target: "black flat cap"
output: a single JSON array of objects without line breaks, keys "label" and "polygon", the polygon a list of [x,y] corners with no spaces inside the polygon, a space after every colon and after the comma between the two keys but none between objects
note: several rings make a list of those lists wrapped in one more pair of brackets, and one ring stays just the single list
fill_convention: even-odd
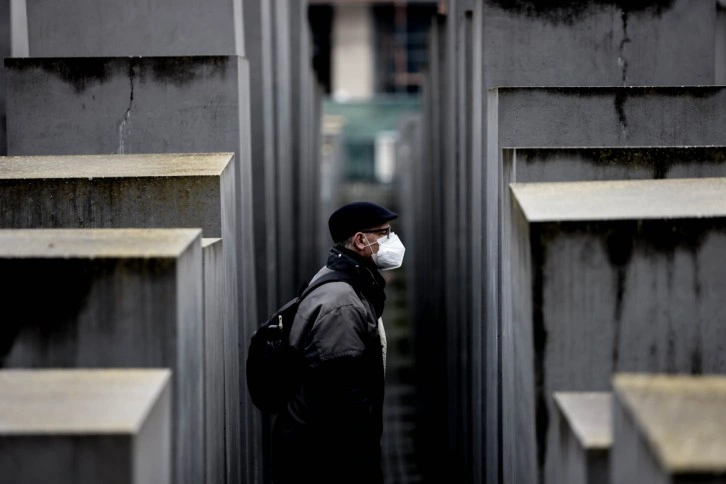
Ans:
[{"label": "black flat cap", "polygon": [[369,229],[383,224],[391,220],[398,218],[398,214],[383,207],[370,202],[353,202],[342,207],[335,211],[330,217],[328,223],[331,235],[335,243],[342,242],[357,232]]}]

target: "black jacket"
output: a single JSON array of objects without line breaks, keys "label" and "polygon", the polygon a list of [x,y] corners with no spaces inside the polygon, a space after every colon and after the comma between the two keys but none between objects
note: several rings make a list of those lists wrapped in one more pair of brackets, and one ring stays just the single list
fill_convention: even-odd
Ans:
[{"label": "black jacket", "polygon": [[343,273],[349,282],[332,282],[315,289],[301,302],[291,330],[290,343],[301,354],[303,367],[302,385],[287,407],[276,419],[273,434],[273,474],[276,482],[359,483],[374,484],[382,482],[380,441],[381,437],[384,374],[383,349],[378,327],[378,319],[383,311],[385,282],[373,265],[353,252],[342,249],[332,249],[326,266],[313,279],[333,270]]}]

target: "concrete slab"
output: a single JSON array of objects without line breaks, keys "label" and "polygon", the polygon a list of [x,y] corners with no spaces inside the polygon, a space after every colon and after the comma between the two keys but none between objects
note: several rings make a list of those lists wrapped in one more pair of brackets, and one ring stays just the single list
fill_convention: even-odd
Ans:
[{"label": "concrete slab", "polygon": [[154,228],[201,227],[205,236],[233,238],[234,228],[234,155],[226,154],[120,155],[75,156],[0,157],[0,228]]},{"label": "concrete slab", "polygon": [[[247,62],[243,58],[232,56],[198,56],[190,57],[6,59],[7,77],[8,153],[12,155],[50,155],[164,153],[195,153],[232,152],[236,155],[233,168],[236,203],[227,207],[236,217],[235,235],[238,278],[240,320],[251,326],[239,329],[242,338],[250,337],[257,320],[254,267],[252,177],[249,143],[249,75]],[[220,235],[205,232],[205,236],[216,237]]]},{"label": "concrete slab", "polygon": [[689,178],[719,177],[726,174],[726,147],[720,146],[694,147],[670,147],[586,148],[506,148],[502,149],[503,173],[503,188],[512,183],[638,179]]},{"label": "concrete slab", "polygon": [[202,249],[204,280],[204,299],[205,413],[205,447],[206,483],[239,482],[240,464],[240,422],[238,401],[239,397],[238,332],[233,298],[225,298],[225,262],[222,238],[203,238]]},{"label": "concrete slab", "polygon": [[717,263],[720,251],[726,249],[726,183],[721,179],[693,179],[529,184],[512,184],[514,222],[511,243],[511,314],[504,314],[502,330],[503,434],[506,454],[516,465],[512,468],[517,480],[554,482],[554,449],[558,441],[558,428],[553,423],[552,391],[608,391],[612,373],[622,371],[726,373],[725,345],[726,325],[715,288],[725,286],[726,278]]},{"label": "concrete slab", "polygon": [[632,3],[589,1],[540,5],[530,2],[511,2],[500,0],[483,0],[483,44],[489,69],[485,73],[487,87],[502,86],[550,86],[681,85],[714,83],[714,62],[716,5],[708,0],[677,0],[665,2],[655,0]]},{"label": "concrete slab", "polygon": [[[420,302],[416,330],[415,355],[418,367],[420,399],[426,403],[419,418],[422,434],[429,437],[419,446],[425,467],[421,471],[435,481],[441,481],[448,477],[459,480],[460,474],[452,475],[452,469],[437,464],[439,457],[448,462],[454,457],[449,450],[441,457],[441,442],[446,442],[446,449],[453,449],[456,438],[456,398],[450,396],[455,390],[456,378],[449,378],[453,370],[453,355],[448,350],[448,344],[452,343],[451,333],[456,329],[456,325],[443,325],[435,323],[446,319],[446,284],[442,284],[442,278],[446,276],[446,261],[451,257],[444,248],[444,241],[450,222],[445,215],[445,198],[447,182],[453,182],[450,163],[444,163],[448,154],[447,132],[448,80],[446,67],[450,64],[447,54],[447,16],[437,15],[432,19],[429,34],[429,51],[430,67],[423,92],[423,97],[422,156],[416,181],[419,193],[415,202],[415,231],[412,235],[411,253],[421,258],[415,270],[417,291],[415,300]],[[442,226],[442,230],[430,232],[425,230],[426,226]],[[463,471],[462,465],[453,466],[456,472]]]},{"label": "concrete slab", "polygon": [[172,369],[172,482],[200,482],[203,478],[204,432],[203,381],[204,377],[201,236],[199,229],[45,230],[0,230],[0,270],[4,275],[0,285],[0,297],[6,310],[2,330],[0,361],[3,368],[126,368],[163,367]]},{"label": "concrete slab", "polygon": [[[235,200],[233,167],[234,155],[226,154],[127,155],[36,157],[0,157],[0,228],[150,228],[201,227],[205,236],[233,240],[235,229],[234,208]],[[239,365],[230,363],[238,358],[238,327],[237,290],[236,255],[233,249],[220,247],[224,263],[219,265],[216,275],[224,280],[218,291],[216,305],[227,331],[225,359],[229,362],[227,371],[229,388],[238,392],[236,399],[230,392],[224,397],[239,403]],[[226,434],[231,453],[239,446],[239,425],[232,425]],[[232,475],[240,472],[233,457],[228,462]],[[232,419],[239,418],[239,409],[236,414],[230,409],[227,415]],[[214,357],[221,358],[222,353],[215,353]]]},{"label": "concrete slab", "polygon": [[[10,13],[10,0],[0,0],[0,58],[10,57],[11,52],[11,36]],[[6,126],[5,103],[5,72],[3,68],[0,72],[0,156],[7,154]]]},{"label": "concrete slab", "polygon": [[588,484],[600,483],[605,484],[609,483],[609,455],[612,442],[612,423],[611,394],[607,392],[556,392],[553,397],[557,411],[556,424],[559,428],[560,438],[557,451],[557,466],[558,482],[565,484],[573,484],[577,483]]},{"label": "concrete slab", "polygon": [[265,262],[257,265],[256,279],[257,285],[258,311],[263,314],[258,318],[263,321],[266,316],[272,314],[278,306],[277,291],[278,270],[277,265],[277,201],[278,195],[275,188],[277,174],[275,155],[275,118],[273,66],[273,40],[272,9],[271,2],[259,0],[244,0],[244,27],[245,41],[248,46],[247,58],[250,65],[250,115],[256,122],[250,124],[251,154],[253,178],[261,181],[253,185],[253,201],[257,211],[264,212],[264,226],[255,229],[255,244],[256,258]]},{"label": "concrete slab", "polygon": [[242,0],[213,0],[202,3],[191,0],[172,0],[150,2],[143,0],[116,2],[112,0],[74,0],[62,1],[35,0],[27,2],[27,13],[30,57],[148,56],[211,55],[245,55],[242,25]]},{"label": "concrete slab", "polygon": [[89,484],[101,481],[116,484],[171,483],[171,395],[170,370],[0,370],[0,377],[0,451],[0,468],[4,480],[15,483],[48,482],[63,484]]},{"label": "concrete slab", "polygon": [[726,483],[726,378],[714,376],[681,376],[622,374],[615,376],[613,384],[615,392],[614,405],[614,443],[612,457],[613,482],[641,482],[645,484],[668,483],[692,483],[697,482]]},{"label": "concrete slab", "polygon": [[[293,144],[293,101],[292,84],[294,75],[291,52],[291,21],[289,0],[275,0],[271,2],[273,47],[274,51],[273,70],[274,82],[278,87],[275,91],[275,135],[276,183],[275,190],[277,201],[279,222],[278,229],[278,240],[292,240],[295,235],[294,229],[295,225],[294,171]],[[299,288],[295,283],[296,276],[293,271],[279,269],[278,291],[277,302],[281,304],[295,296]],[[283,244],[277,244],[277,268],[296,267],[295,254]]]},{"label": "concrete slab", "polygon": [[726,178],[705,178],[701,179],[598,181],[592,182],[511,184],[511,189],[523,214],[530,223],[547,222],[578,222],[596,220],[664,220],[698,218],[714,218],[726,216]]},{"label": "concrete slab", "polygon": [[[529,1],[479,0],[473,3],[472,84],[481,88],[473,89],[470,104],[474,107],[471,120],[474,134],[489,132],[487,113],[487,88],[510,86],[671,86],[720,84],[714,68],[714,45],[720,45],[716,39],[717,19],[717,9],[710,0],[689,0],[629,2],[604,1],[550,2],[546,5]],[[468,191],[471,198],[471,266],[476,268],[469,283],[474,327],[497,327],[492,322],[499,318],[496,288],[501,284],[497,279],[497,267],[491,264],[494,246],[482,242],[492,231],[490,224],[494,212],[486,212],[487,193],[497,189],[489,185],[499,180],[489,173],[490,167],[485,161],[488,148],[486,136],[473,136],[471,140],[473,165]],[[487,403],[486,423],[481,430],[487,429],[486,448],[479,454],[489,456],[487,462],[482,464],[489,482],[500,482],[499,396],[486,394],[488,388],[495,392],[499,386],[497,365],[493,367],[485,361],[497,358],[498,335],[485,334],[472,357],[485,365],[483,378],[475,381],[475,392],[485,395],[481,400]],[[577,123],[585,126],[600,113],[579,119]],[[550,131],[558,131],[554,123]],[[576,146],[592,146],[591,142]],[[651,119],[661,119],[655,113]],[[475,366],[474,373],[481,371]]]},{"label": "concrete slab", "polygon": [[716,64],[715,69],[715,85],[722,85],[726,84],[726,4],[721,0],[719,0],[717,8],[716,26],[715,55]]},{"label": "concrete slab", "polygon": [[[726,87],[658,87],[654,88],[618,87],[612,88],[502,88],[489,90],[487,121],[488,125],[486,162],[474,176],[474,180],[486,180],[481,202],[486,212],[480,221],[484,226],[473,226],[474,233],[488,234],[484,239],[484,273],[488,275],[485,292],[488,321],[499,321],[509,316],[502,314],[508,307],[507,294],[502,294],[502,288],[509,288],[507,267],[506,246],[501,243],[507,235],[502,219],[508,201],[504,183],[517,178],[512,165],[504,162],[502,149],[507,148],[624,147],[707,146],[723,146],[726,142],[726,131],[716,127],[726,125],[726,116],[721,116],[721,106],[726,104]],[[491,368],[488,380],[490,388],[499,386],[499,330],[497,324],[488,324],[487,368]],[[503,465],[509,470],[517,465],[507,457],[511,443],[503,446]]]}]

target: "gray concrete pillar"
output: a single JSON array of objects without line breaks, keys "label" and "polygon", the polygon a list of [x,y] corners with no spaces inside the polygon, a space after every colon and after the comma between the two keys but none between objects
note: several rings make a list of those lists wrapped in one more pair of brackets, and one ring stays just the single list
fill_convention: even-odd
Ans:
[{"label": "gray concrete pillar", "polygon": [[171,371],[159,370],[0,370],[0,419],[3,423],[0,432],[0,470],[4,481],[13,483],[50,482],[61,484],[89,484],[101,481],[110,484],[171,484]]},{"label": "gray concrete pillar", "polygon": [[[321,173],[320,188],[320,198],[318,238],[318,247],[331,246],[332,240],[327,226],[328,218],[339,206],[337,198],[337,190],[342,182],[343,168],[345,164],[345,153],[343,147],[343,129],[345,121],[342,116],[325,115],[321,124],[322,130],[321,136],[322,140],[320,156],[320,169]],[[325,255],[320,253],[321,257]]]},{"label": "gray concrete pillar", "polygon": [[[507,245],[499,242],[507,239],[509,227],[500,221],[507,215],[509,194],[505,189],[509,182],[516,180],[512,164],[504,164],[502,147],[553,147],[702,146],[726,144],[726,131],[719,129],[726,121],[718,107],[726,102],[726,90],[718,87],[678,87],[646,88],[626,87],[622,88],[504,88],[489,90],[487,102],[488,121],[486,162],[485,166],[487,185],[482,202],[486,208],[485,224],[487,251],[485,274],[496,273],[495,291],[486,293],[492,299],[488,308],[504,320],[509,316],[503,313],[511,309]],[[489,345],[487,349],[487,367],[495,369],[500,366],[499,344],[501,329],[496,325],[487,325]],[[495,388],[499,379],[497,372],[492,371],[488,385]],[[505,462],[508,469],[515,464]],[[503,431],[503,438],[508,440],[507,433]]]},{"label": "gray concrete pillar", "polygon": [[[295,233],[295,215],[293,141],[293,107],[292,86],[294,71],[291,54],[291,33],[290,0],[273,0],[272,7],[273,28],[274,76],[276,89],[275,94],[275,145],[277,179],[275,189],[278,199],[278,240],[283,241],[293,240],[299,234]],[[279,279],[277,302],[286,301],[298,294],[298,288],[295,282],[295,253],[285,243],[277,244],[277,260]]]},{"label": "gray concrete pillar", "polygon": [[560,438],[557,444],[557,482],[564,484],[609,484],[609,458],[612,441],[612,425],[611,392],[558,392],[553,396],[557,411],[555,426],[558,426]]},{"label": "gray concrete pillar", "polygon": [[[8,59],[8,150],[13,155],[189,152],[200,153],[226,151],[235,153],[234,177],[236,204],[225,207],[226,212],[236,218],[235,233],[222,237],[236,241],[236,247],[227,247],[237,260],[230,267],[237,267],[238,319],[240,341],[247,342],[257,325],[254,261],[252,183],[249,149],[248,64],[241,57],[145,57],[138,58],[28,59]],[[241,415],[252,414],[251,405],[241,381]],[[247,344],[240,346],[240,365],[245,361]],[[204,232],[206,236],[220,236]]]},{"label": "gray concrete pillar", "polygon": [[[500,318],[497,288],[501,286],[498,264],[498,243],[491,226],[497,215],[495,207],[486,208],[486,197],[498,190],[497,177],[491,171],[496,165],[486,159],[487,147],[486,138],[475,133],[487,133],[487,88],[502,86],[597,86],[642,85],[669,86],[714,84],[715,76],[713,59],[716,21],[716,7],[711,0],[660,2],[642,2],[632,5],[621,2],[578,2],[542,7],[521,2],[502,2],[498,0],[478,0],[474,3],[473,26],[472,107],[472,168],[469,190],[471,201],[471,248],[470,265],[474,268],[470,285],[471,303],[475,343],[472,352],[474,383],[475,402],[486,403],[486,416],[482,431],[486,430],[486,448],[478,455],[487,455],[487,462],[481,466],[487,473],[487,482],[500,482],[499,415],[500,397],[496,393],[500,385],[498,367],[484,362],[497,361],[499,335],[496,329]],[[477,338],[478,328],[492,328],[490,333]]]},{"label": "gray concrete pillar", "polygon": [[[201,227],[205,236],[232,240],[236,230],[233,154],[190,155],[128,155],[0,158],[0,228],[110,228]],[[225,337],[224,351],[209,355],[225,361],[225,387],[231,390],[223,395],[226,407],[239,406],[239,346],[237,321],[236,256],[235,250],[222,247],[223,262],[220,266],[216,277],[221,277],[224,282],[216,303],[221,314]],[[239,456],[239,414],[230,408],[226,413],[226,441],[230,452]],[[231,476],[239,474],[239,462],[232,458],[226,461]]]},{"label": "gray concrete pillar", "polygon": [[29,54],[29,48],[28,29],[26,0],[10,0],[10,20],[11,48],[10,55],[14,57],[27,57]]},{"label": "gray concrete pillar", "polygon": [[718,0],[717,15],[716,20],[715,51],[715,85],[722,85],[726,84],[726,1],[722,0]]},{"label": "gray concrete pillar", "polygon": [[633,374],[615,375],[613,384],[614,388],[613,409],[614,438],[611,459],[612,483],[635,482],[646,484],[684,484],[705,482],[717,484],[726,482],[726,378],[714,376],[700,377]]},{"label": "gray concrete pillar", "polygon": [[[451,472],[450,467],[437,465],[435,456],[441,457],[441,442],[446,442],[444,459],[448,462],[453,458],[456,441],[456,401],[448,395],[455,390],[456,378],[450,378],[455,370],[454,355],[448,351],[456,325],[436,324],[446,319],[446,269],[450,256],[444,248],[444,241],[450,227],[446,214],[445,200],[447,184],[453,175],[449,172],[447,135],[448,131],[448,69],[452,64],[447,51],[447,16],[437,15],[432,19],[429,35],[430,66],[423,95],[423,106],[426,122],[423,128],[424,156],[421,161],[422,176],[420,180],[422,195],[416,209],[416,232],[413,239],[422,242],[410,252],[417,254],[419,273],[415,280],[418,289],[415,299],[421,303],[420,319],[416,318],[415,356],[418,367],[420,396],[427,404],[420,419],[424,435],[430,436],[420,447],[423,453],[424,473],[436,481],[444,480]],[[462,470],[460,466],[452,466],[456,472]],[[426,230],[437,226],[440,230]],[[432,351],[432,343],[436,345],[436,351]]]},{"label": "gray concrete pillar", "polygon": [[503,148],[501,157],[503,169],[504,187],[514,182],[522,183],[537,182],[613,180],[628,179],[699,178],[724,176],[726,168],[726,146],[695,146],[687,147],[667,146],[644,148],[632,147],[592,148]]},{"label": "gray concrete pillar", "polygon": [[238,328],[235,322],[235,309],[234,298],[229,298],[229,291],[226,287],[225,255],[222,238],[203,238],[202,243],[202,254],[204,281],[204,308],[205,422],[205,456],[206,482],[213,483],[240,482],[240,465],[241,449],[238,429],[240,424],[238,398],[240,392],[238,334]]},{"label": "gray concrete pillar", "polygon": [[[5,58],[10,56],[11,48],[10,0],[0,0],[0,58]],[[5,97],[5,70],[0,68],[0,156],[7,155],[6,130]]]},{"label": "gray concrete pillar", "polygon": [[258,311],[260,321],[275,311],[279,302],[277,286],[278,277],[277,254],[277,227],[278,223],[277,204],[278,195],[275,189],[277,174],[275,162],[275,118],[273,66],[273,39],[272,6],[269,1],[259,0],[245,0],[244,31],[247,48],[247,56],[250,66],[250,116],[255,122],[250,123],[251,154],[253,178],[258,181],[253,186],[253,202],[257,212],[262,212],[255,227],[255,246],[256,258],[259,262],[256,271]]},{"label": "gray concrete pillar", "polygon": [[30,50],[29,55],[33,57],[110,57],[135,56],[244,55],[242,0],[214,0],[203,2],[191,0],[133,0],[122,2],[110,0],[69,0],[65,1],[33,0],[27,3],[27,19]]},{"label": "gray concrete pillar", "polygon": [[504,314],[502,330],[503,434],[505,475],[514,482],[556,482],[554,450],[559,439],[551,393],[558,391],[607,391],[614,372],[726,373],[722,341],[726,341],[726,325],[717,288],[726,284],[726,276],[717,263],[719,251],[726,249],[723,200],[726,195],[726,184],[722,178],[694,179],[512,184],[513,234],[507,244],[511,246],[512,312]]},{"label": "gray concrete pillar", "polygon": [[[36,230],[0,230],[0,264],[3,275],[0,294],[7,312],[3,324],[2,366],[8,368],[170,368],[172,372],[172,482],[202,482],[204,478],[204,412],[203,389],[204,375],[201,234],[200,229]],[[78,418],[85,418],[88,412],[80,412]],[[114,415],[104,407],[103,415]],[[65,195],[64,204],[74,197]],[[119,412],[126,407],[117,402]]]}]

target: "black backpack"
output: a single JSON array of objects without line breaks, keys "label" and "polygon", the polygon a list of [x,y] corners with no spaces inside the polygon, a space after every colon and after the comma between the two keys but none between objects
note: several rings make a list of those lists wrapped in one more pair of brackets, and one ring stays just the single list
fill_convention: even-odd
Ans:
[{"label": "black backpack", "polygon": [[302,368],[302,356],[289,345],[289,333],[300,303],[313,290],[329,282],[342,281],[351,282],[346,274],[338,272],[331,272],[320,277],[304,289],[301,294],[284,305],[253,334],[249,346],[246,365],[246,378],[247,388],[253,402],[263,412],[276,413],[283,409],[299,387]]}]

